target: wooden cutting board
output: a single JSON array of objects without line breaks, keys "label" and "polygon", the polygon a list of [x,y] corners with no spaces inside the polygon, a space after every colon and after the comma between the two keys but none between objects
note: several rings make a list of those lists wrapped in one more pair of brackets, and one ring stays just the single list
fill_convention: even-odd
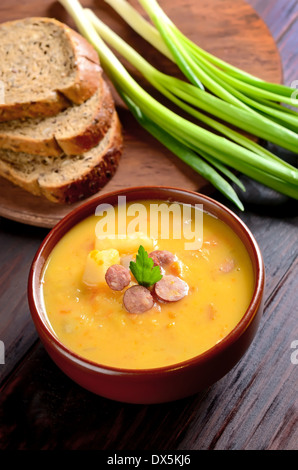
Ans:
[{"label": "wooden cutting board", "polygon": [[[280,57],[275,43],[267,27],[254,10],[243,0],[160,0],[160,4],[178,27],[191,39],[204,49],[229,62],[265,80],[278,83],[282,83],[282,70]],[[174,186],[204,192],[210,192],[210,186],[206,181],[158,143],[139,126],[113,90],[124,134],[124,150],[119,168],[115,176],[103,189],[101,193],[132,186],[144,186],[153,184],[167,186]],[[51,228],[65,215],[78,204],[67,206],[56,205],[29,194],[0,177],[0,216],[31,225]],[[87,0],[81,2],[83,6],[91,8],[100,18],[110,26],[157,68],[169,74],[182,77],[176,66],[165,58],[133,32],[103,0]],[[21,3],[17,0],[2,0],[0,7],[0,22],[31,16],[44,16],[53,17],[75,28],[73,21],[59,3],[51,0],[25,0]],[[128,69],[148,91],[154,93],[134,70],[124,62]],[[129,1],[141,11],[137,0]]]}]

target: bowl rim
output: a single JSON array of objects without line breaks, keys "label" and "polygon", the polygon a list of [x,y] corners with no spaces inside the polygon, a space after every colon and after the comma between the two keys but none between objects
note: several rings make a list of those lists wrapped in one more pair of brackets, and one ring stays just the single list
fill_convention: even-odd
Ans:
[{"label": "bowl rim", "polygon": [[[208,196],[195,191],[176,187],[151,185],[149,186],[135,186],[116,190],[96,196],[84,202],[64,216],[50,231],[42,241],[33,259],[28,276],[27,295],[31,316],[34,322],[51,342],[66,356],[77,364],[94,371],[123,375],[135,375],[169,373],[174,370],[193,366],[207,361],[223,351],[230,345],[237,341],[249,326],[257,312],[262,302],[265,282],[265,267],[261,251],[255,238],[250,230],[237,214],[223,204]],[[193,357],[173,364],[151,368],[134,369],[104,365],[83,357],[70,349],[59,339],[43,318],[47,316],[45,311],[40,313],[37,300],[39,299],[41,274],[48,258],[42,255],[49,244],[57,237],[51,251],[61,238],[74,226],[91,215],[85,213],[91,207],[95,208],[99,201],[118,196],[154,190],[180,194],[202,199],[202,202],[217,208],[235,222],[249,242],[256,266],[255,286],[250,303],[241,319],[231,331],[221,340],[212,347]],[[138,197],[134,200],[145,199]],[[158,198],[148,197],[149,200]],[[247,249],[247,244],[242,241]],[[63,230],[64,226],[69,228]],[[209,213],[208,208],[205,212]]]}]

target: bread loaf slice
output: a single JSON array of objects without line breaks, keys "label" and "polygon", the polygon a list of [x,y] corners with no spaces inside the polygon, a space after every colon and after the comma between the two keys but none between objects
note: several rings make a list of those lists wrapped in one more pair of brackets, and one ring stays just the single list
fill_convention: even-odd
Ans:
[{"label": "bread loaf slice", "polygon": [[118,166],[123,144],[122,139],[121,126],[116,110],[114,112],[110,128],[99,144],[84,154],[72,156],[63,155],[58,157],[41,157],[24,153],[22,154],[8,150],[0,149],[0,175],[34,195],[44,197],[53,202],[70,204],[92,195],[99,191],[110,179],[114,174]]},{"label": "bread loaf slice", "polygon": [[81,105],[73,105],[69,107],[55,116],[43,118],[29,118],[22,120],[15,120],[0,123],[0,147],[18,152],[27,153],[34,155],[47,156],[58,156],[63,154],[70,155],[81,154],[89,150],[94,146],[98,144],[105,134],[110,126],[113,113],[115,109],[114,102],[108,84],[103,80],[102,85],[95,93],[95,94]]},{"label": "bread loaf slice", "polygon": [[63,23],[51,18],[35,17],[8,22],[0,24],[0,78],[3,95],[0,105],[0,121],[41,116],[52,116],[64,109],[71,103],[80,104],[90,98],[97,90],[102,79],[102,70],[99,63],[98,55],[93,47],[80,35]]}]

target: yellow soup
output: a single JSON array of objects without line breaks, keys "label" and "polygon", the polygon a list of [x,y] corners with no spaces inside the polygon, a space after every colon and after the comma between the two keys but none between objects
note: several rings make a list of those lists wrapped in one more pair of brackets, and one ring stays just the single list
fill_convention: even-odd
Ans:
[{"label": "yellow soup", "polygon": [[[179,213],[167,217],[167,205],[163,204],[160,214],[163,221],[163,210],[169,223],[169,237],[164,237],[162,223],[154,224],[154,239],[148,236],[150,225],[150,202],[157,205],[158,201],[142,201],[147,213],[138,218],[137,234],[119,239],[109,236],[109,230],[103,238],[96,238],[99,220],[103,219],[93,215],[73,227],[58,243],[50,255],[44,272],[42,286],[46,312],[53,330],[62,343],[79,355],[100,364],[131,369],[155,368],[178,363],[198,355],[222,340],[237,324],[245,312],[252,298],[254,282],[252,265],[248,254],[242,242],[228,226],[213,216],[203,212],[202,238],[196,238],[198,247],[189,245],[189,235],[181,230],[181,236],[174,235],[174,222]],[[103,274],[109,265],[122,264],[134,258],[141,244],[148,251],[157,250],[168,250],[176,256],[176,261],[171,264],[170,273],[182,279],[188,286],[187,294],[181,300],[170,302],[159,301],[155,297],[153,307],[141,314],[130,313],[123,307],[123,297],[126,290],[137,283],[132,274],[130,285],[119,291],[112,290],[104,280]],[[183,221],[182,227],[192,227],[195,222],[194,214],[196,209],[192,209],[191,218]],[[125,224],[134,223],[131,214]],[[144,229],[147,224],[147,234],[140,230],[140,225]],[[120,226],[118,220],[115,231]]]}]

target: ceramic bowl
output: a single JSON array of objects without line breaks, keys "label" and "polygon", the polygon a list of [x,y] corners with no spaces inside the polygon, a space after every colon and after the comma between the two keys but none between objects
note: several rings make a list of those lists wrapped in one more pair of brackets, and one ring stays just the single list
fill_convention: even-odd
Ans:
[{"label": "ceramic bowl", "polygon": [[[194,192],[181,189],[165,187],[135,187],[100,195],[87,201],[64,217],[49,233],[42,243],[32,263],[28,283],[28,300],[33,321],[42,342],[49,355],[63,372],[81,386],[98,395],[121,402],[147,404],[167,402],[191,396],[215,383],[232,369],[247,351],[256,334],[263,308],[264,286],[264,264],[260,250],[252,234],[239,217],[223,205],[208,197]],[[253,297],[247,310],[238,324],[223,340],[207,351],[191,359],[178,364],[154,369],[136,370],[108,367],[87,360],[73,352],[60,342],[51,329],[44,309],[41,286],[43,270],[51,252],[61,237],[75,225],[87,217],[94,214],[97,206],[104,203],[116,205],[118,201],[118,195],[127,197],[127,202],[148,199],[154,199],[191,204],[203,204],[204,211],[209,212],[229,225],[243,242],[252,262],[255,280]]]}]

